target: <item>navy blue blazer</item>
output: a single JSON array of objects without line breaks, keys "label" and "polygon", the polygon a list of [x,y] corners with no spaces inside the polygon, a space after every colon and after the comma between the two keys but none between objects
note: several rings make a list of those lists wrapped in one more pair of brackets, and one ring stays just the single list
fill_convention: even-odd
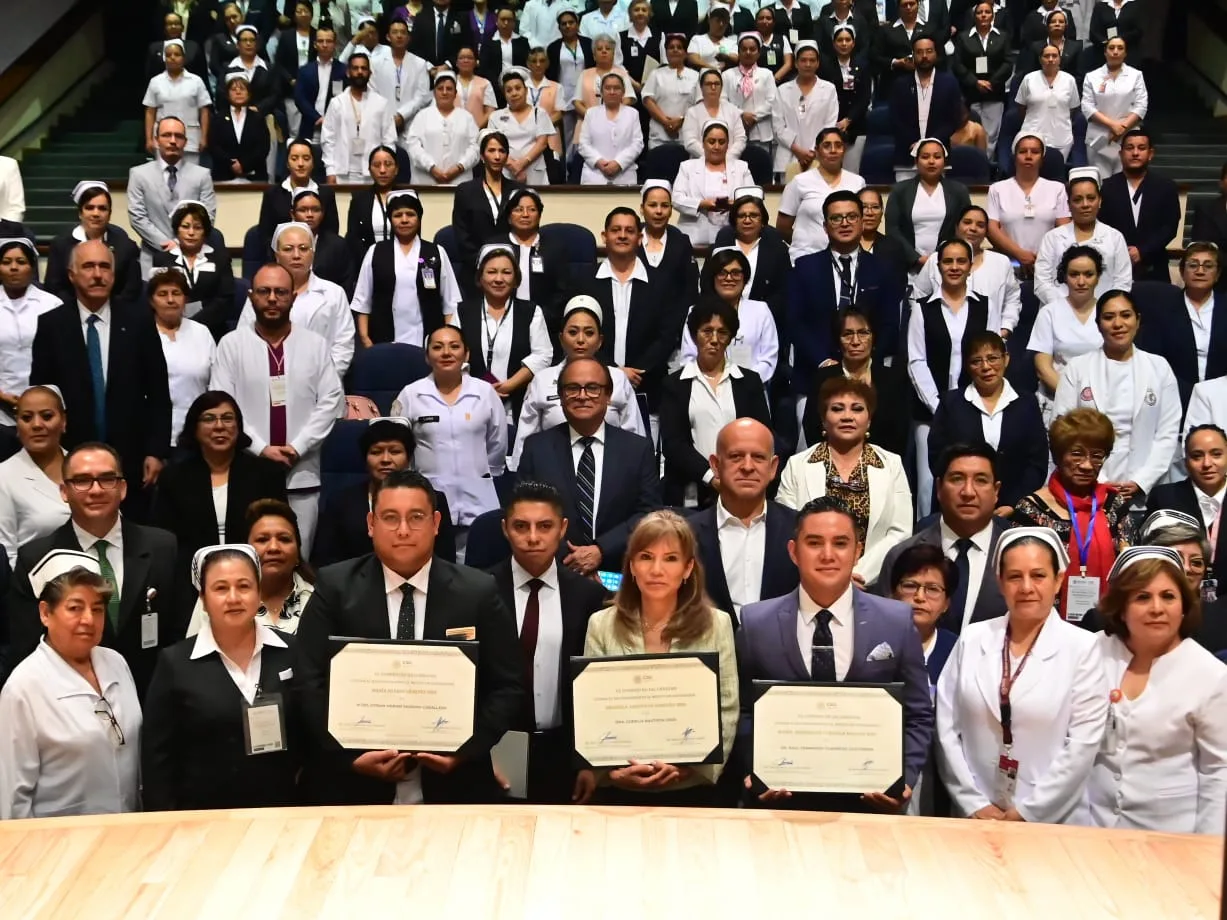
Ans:
[{"label": "navy blue blazer", "polygon": [[936,685],[947,660],[958,640],[958,635],[944,628],[938,628],[935,633],[935,643],[926,662],[926,668],[932,685]]},{"label": "navy blue blazer", "polygon": [[[853,587],[854,618],[852,659],[843,683],[903,683],[904,727],[904,783],[913,788],[926,761],[934,730],[934,715],[929,692],[929,682],[919,635],[913,623],[911,608],[902,602],[877,597]],[[805,682],[811,681],[809,665],[802,657],[797,638],[799,591],[741,608],[741,627],[736,636],[741,694],[741,713],[737,742],[745,752],[752,752],[754,680]],[[884,644],[891,654],[883,658],[878,651]]]},{"label": "navy blue blazer", "polygon": [[[605,425],[600,494],[597,503],[594,539],[590,541],[580,535],[577,502],[577,477],[570,439],[569,424],[562,424],[529,436],[525,441],[518,471],[519,479],[552,483],[562,493],[565,517],[570,521],[569,540],[577,545],[595,543],[602,553],[601,569],[620,570],[630,532],[643,515],[661,507],[659,473],[653,445],[648,439],[609,425]],[[568,551],[565,544],[559,553],[564,556]]]},{"label": "navy blue blazer", "polygon": [[[891,88],[890,107],[895,136],[896,162],[912,163],[911,148],[920,138],[919,125],[919,112],[916,83],[911,74],[906,74],[894,81]],[[958,81],[950,72],[935,70],[933,75],[931,103],[926,135],[940,140],[949,148],[951,136],[957,128],[963,100]]]},{"label": "navy blue blazer", "polygon": [[[1196,345],[1191,321],[1185,305],[1183,289],[1167,283],[1147,282],[1136,286],[1134,293],[1142,307],[1146,333],[1141,337],[1147,348],[1167,360],[1177,381],[1183,408],[1187,408],[1192,389],[1199,381]],[[1216,308],[1211,317],[1210,339],[1204,380],[1227,375],[1227,315],[1221,315],[1222,311]],[[1215,305],[1227,303],[1227,284],[1221,284],[1215,291]]]},{"label": "navy blue blazer", "polygon": [[[319,72],[317,62],[313,61],[298,70],[297,81],[294,87],[294,100],[302,115],[301,135],[308,137],[312,135],[316,122],[326,114],[315,109],[315,104],[319,91]],[[333,87],[346,79],[346,67],[334,59],[331,70],[331,79],[325,106],[333,97]]]},{"label": "navy blue blazer", "polygon": [[[759,594],[759,598],[773,598],[795,591],[799,582],[798,572],[787,554],[787,543],[793,538],[796,512],[792,509],[773,501],[768,501],[766,511],[766,539]],[[696,538],[698,556],[703,566],[707,594],[716,607],[733,615],[734,629],[739,628],[739,617],[735,616],[720,548],[716,517],[716,510],[713,506],[689,516],[688,522]]]},{"label": "navy blue blazer", "polygon": [[[788,325],[794,350],[792,385],[794,393],[805,395],[810,393],[812,376],[823,361],[839,357],[838,344],[833,336],[833,321],[838,309],[839,297],[835,282],[834,263],[830,250],[823,250],[802,257],[796,261],[789,279]],[[896,287],[895,276],[874,254],[862,251],[858,254],[856,277],[857,290],[855,302],[870,315],[876,333],[874,345],[875,355],[894,356],[900,347],[900,307],[904,292]]]},{"label": "navy blue blazer", "polygon": [[1134,280],[1170,281],[1170,275],[1166,251],[1169,244],[1176,238],[1181,218],[1178,187],[1174,181],[1149,169],[1139,188],[1142,195],[1137,222],[1134,220],[1129,185],[1123,173],[1116,174],[1104,181],[1102,188],[1102,205],[1099,219],[1120,232],[1125,238],[1127,245],[1139,249],[1141,260],[1133,266]]}]

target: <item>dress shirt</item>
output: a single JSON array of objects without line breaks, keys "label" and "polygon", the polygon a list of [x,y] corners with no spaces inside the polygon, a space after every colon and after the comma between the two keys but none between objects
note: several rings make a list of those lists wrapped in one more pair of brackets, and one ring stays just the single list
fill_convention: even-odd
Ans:
[{"label": "dress shirt", "polygon": [[[326,109],[332,76],[332,60],[326,61],[317,58],[318,84],[317,96],[315,102],[315,110],[322,114]],[[311,126],[317,134],[317,136],[321,126]]]},{"label": "dress shirt", "polygon": [[1126,176],[1127,187],[1129,194],[1132,214],[1135,226],[1139,223],[1141,207],[1144,195],[1144,176],[1135,184]]},{"label": "dress shirt", "polygon": [[[989,559],[989,551],[992,540],[992,520],[984,529],[970,537],[972,545],[968,552],[969,575],[962,624],[964,628],[969,624],[980,592],[985,572]],[[941,549],[944,555],[953,562],[958,552],[955,545],[959,538],[943,518],[939,524]]]},{"label": "dress shirt", "polygon": [[935,412],[942,393],[957,387],[963,364],[961,351],[962,341],[970,310],[967,301],[956,314],[943,300],[941,314],[951,342],[949,376],[947,380],[941,381],[935,379],[928,362],[924,315],[922,310],[913,308],[909,318],[907,333],[908,361],[908,372],[918,396],[930,412]]},{"label": "dress shirt", "polygon": [[24,449],[20,450],[0,465],[0,545],[6,553],[11,567],[16,565],[18,550],[29,541],[49,534],[69,520],[70,509],[61,496],[58,485],[49,478]]},{"label": "dress shirt", "polygon": [[[513,338],[514,312],[516,305],[509,303],[502,320],[495,320],[489,313],[488,303],[483,302],[482,320],[483,324],[482,346],[490,356],[487,369],[497,380],[504,381],[519,371],[519,367],[513,367],[510,361]],[[553,349],[543,314],[539,308],[529,303],[527,307],[533,311],[529,329],[530,351],[521,361],[521,365],[535,374],[549,367],[553,357]]]},{"label": "dress shirt", "polygon": [[595,274],[597,280],[609,279],[611,283],[611,290],[614,313],[614,328],[615,334],[614,361],[619,367],[626,366],[627,333],[634,280],[648,282],[648,275],[642,262],[637,257],[629,279],[624,282],[618,280],[607,260],[598,267]]},{"label": "dress shirt", "polygon": [[933,90],[936,79],[936,70],[930,74],[927,89],[922,83],[919,74],[913,74],[916,85],[916,94],[918,110],[918,117],[919,137],[927,137],[927,127],[929,121]]},{"label": "dress shirt", "polygon": [[803,586],[799,588],[799,601],[797,627],[797,639],[802,658],[808,671],[811,667],[813,643],[817,616],[820,610],[827,609],[833,616],[830,625],[834,646],[836,679],[840,681],[845,679],[852,663],[854,644],[854,622],[853,587],[851,583],[830,606],[823,608],[810,597]]},{"label": "dress shirt", "polygon": [[537,731],[558,727],[562,721],[560,683],[563,643],[563,617],[556,561],[541,576],[533,576],[513,558],[511,562],[517,630],[517,634],[522,634],[527,604],[531,591],[528,583],[537,577],[543,583],[538,593],[539,621],[533,664],[532,684],[535,724]]},{"label": "dress shirt", "polygon": [[994,450],[998,448],[1002,431],[1003,413],[1007,406],[1019,397],[1007,379],[1004,383],[1003,391],[998,399],[994,409],[990,412],[973,384],[969,384],[964,391],[964,395],[967,401],[977,408],[981,414],[981,425],[984,439]]},{"label": "dress shirt", "polygon": [[231,107],[231,119],[233,132],[236,142],[241,142],[243,129],[245,122],[247,111],[246,107],[241,107],[237,108]]},{"label": "dress shirt", "polygon": [[107,560],[114,572],[115,578],[115,589],[122,599],[124,568],[122,527],[122,517],[118,517],[112,529],[101,538],[96,537],[82,529],[76,521],[72,521],[72,527],[82,551],[98,559],[99,555],[96,546],[100,539],[108,543],[107,552]]},{"label": "dress shirt", "polygon": [[[401,604],[403,597],[402,586],[408,584],[412,586],[414,607],[414,640],[424,640],[424,633],[429,577],[433,560],[431,557],[414,575],[407,579],[390,570],[386,565],[382,565],[389,623],[389,636],[396,638]],[[414,765],[403,780],[397,784],[394,804],[422,804],[424,800],[422,790],[420,769]]]},{"label": "dress shirt", "polygon": [[862,250],[859,244],[849,254],[843,254],[834,250],[830,250],[834,284],[837,300],[842,287],[842,275],[840,270],[842,265],[842,259],[845,255],[851,258],[850,269],[850,277],[852,281],[853,291],[852,301],[855,305],[857,286],[857,275],[859,263],[859,254]]},{"label": "dress shirt", "polygon": [[100,340],[102,367],[104,382],[109,375],[109,352],[111,309],[108,301],[93,314],[78,301],[78,307],[82,333],[88,352],[88,334],[89,324],[88,319],[91,315],[96,315],[99,321],[95,325]]},{"label": "dress shirt", "polygon": [[1202,491],[1200,487],[1190,480],[1203,522],[1208,531],[1222,509],[1224,500],[1227,495],[1227,484],[1212,496]]},{"label": "dress shirt", "polygon": [[197,635],[189,658],[193,660],[203,658],[212,653],[217,653],[226,671],[243,697],[249,705],[253,704],[260,688],[262,649],[266,646],[287,647],[285,641],[272,629],[259,623],[255,624],[255,642],[254,651],[245,669],[229,658],[217,644],[209,622],[207,618]]},{"label": "dress shirt", "polygon": [[[593,487],[593,518],[592,525],[594,538],[599,532],[598,520],[603,473],[604,444],[606,437],[606,423],[602,422],[600,426],[592,436],[593,440],[591,446],[593,452],[595,471]],[[568,426],[571,443],[572,458],[578,478],[579,465],[584,449],[580,441],[582,437],[573,427]]]},{"label": "dress shirt", "polygon": [[[61,303],[58,297],[31,285],[20,298],[9,298],[0,287],[0,391],[20,395],[28,386],[32,359],[31,352],[33,340],[37,330],[38,317]],[[14,426],[14,420],[6,414],[0,412],[0,425]]]},{"label": "dress shirt", "polygon": [[[727,359],[714,388],[708,377],[700,371],[696,361],[691,360],[681,369],[680,380],[691,380],[688,416],[694,449],[702,456],[708,457],[716,453],[716,443],[720,430],[726,425],[737,418],[731,378],[741,379],[743,375],[741,367]],[[713,476],[709,468],[704,477],[704,482],[710,482]]]},{"label": "dress shirt", "polygon": [[1210,342],[1214,304],[1214,296],[1212,292],[1205,302],[1199,309],[1186,294],[1184,300],[1191,322],[1197,355],[1198,375],[1198,381],[1205,379],[1208,354]]},{"label": "dress shirt", "polygon": [[518,250],[518,262],[521,274],[521,282],[514,296],[519,299],[531,301],[532,259],[534,247],[538,247],[540,242],[540,234],[534,234],[533,238],[527,242],[515,237],[512,238],[512,243]]},{"label": "dress shirt", "polygon": [[752,515],[748,524],[727,511],[721,499],[717,501],[715,512],[720,555],[735,617],[739,621],[741,607],[761,600],[762,579],[766,547],[766,502]]}]

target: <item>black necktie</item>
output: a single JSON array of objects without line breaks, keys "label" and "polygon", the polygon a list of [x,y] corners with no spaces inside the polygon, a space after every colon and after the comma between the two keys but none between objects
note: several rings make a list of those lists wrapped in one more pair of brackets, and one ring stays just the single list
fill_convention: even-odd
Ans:
[{"label": "black necktie", "polygon": [[836,672],[833,639],[830,625],[834,615],[828,610],[820,610],[815,619],[815,625],[812,643],[811,662],[811,679],[816,682],[836,682]]},{"label": "black necktie", "polygon": [[595,456],[592,446],[596,438],[588,436],[580,438],[580,443],[583,447],[577,470],[577,498],[579,522],[581,530],[580,536],[591,541],[595,538],[594,528],[595,468]]},{"label": "black necktie", "polygon": [[415,609],[412,584],[406,583],[401,586],[402,596],[397,623],[396,640],[412,640],[416,639],[415,630]]},{"label": "black necktie", "polygon": [[839,308],[844,310],[853,304],[853,281],[850,255],[840,255],[838,269],[840,277]]},{"label": "black necktie", "polygon": [[445,44],[447,34],[446,27],[446,13],[440,10],[436,10],[438,17],[436,56],[439,59],[438,63],[442,63],[445,58],[446,53]]},{"label": "black necktie", "polygon": [[958,635],[964,620],[964,609],[967,603],[970,574],[969,552],[974,544],[969,538],[961,538],[955,541],[956,556],[954,561],[958,582],[950,598],[950,603],[947,612],[942,618],[941,626]]},{"label": "black necktie", "polygon": [[540,613],[540,591],[545,583],[539,579],[533,579],[528,582],[529,594],[526,604],[520,635],[520,640],[524,661],[524,703],[526,722],[529,726],[536,727],[534,686],[534,671],[535,653],[539,631]]}]

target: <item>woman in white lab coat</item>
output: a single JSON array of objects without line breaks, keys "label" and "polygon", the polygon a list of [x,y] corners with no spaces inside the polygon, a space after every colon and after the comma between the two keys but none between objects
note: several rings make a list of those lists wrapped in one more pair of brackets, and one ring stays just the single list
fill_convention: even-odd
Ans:
[{"label": "woman in white lab coat", "polygon": [[1061,53],[1055,45],[1047,44],[1042,49],[1040,57],[1040,69],[1026,74],[1020,84],[1014,100],[1023,109],[1023,122],[1014,142],[1016,150],[1019,138],[1036,137],[1047,147],[1059,151],[1063,159],[1068,160],[1074,141],[1071,113],[1079,108],[1080,100],[1076,77],[1060,69]]},{"label": "woman in white lab coat", "polygon": [[433,85],[434,103],[419,111],[405,131],[403,144],[411,161],[411,184],[456,186],[467,177],[478,161],[478,126],[469,111],[457,105],[456,76],[450,71],[441,71],[435,74]]},{"label": "woman in white lab coat", "polygon": [[101,575],[98,560],[83,552],[53,549],[32,568],[28,577],[46,633],[33,653],[15,667],[0,693],[0,819],[127,813],[138,810],[141,710],[131,673],[122,655],[101,645],[112,587]]},{"label": "woman in white lab coat", "polygon": [[1077,408],[1094,408],[1110,418],[1116,433],[1115,445],[1101,470],[1100,481],[1109,483],[1137,508],[1165,474],[1177,455],[1182,406],[1175,376],[1164,358],[1135,348],[1134,343],[1139,327],[1139,314],[1128,292],[1111,290],[1097,300],[1096,319],[1103,342],[1102,348],[1071,359],[1062,372],[1053,404],[1055,417]]},{"label": "woman in white lab coat", "polygon": [[[766,385],[776,373],[779,356],[779,339],[777,327],[768,304],[745,296],[752,270],[748,259],[737,246],[717,247],[704,264],[700,293],[715,293],[738,313],[739,331],[726,349],[729,363],[752,369]],[[699,352],[688,328],[683,330],[680,356],[682,363],[695,359]]]},{"label": "woman in white lab coat", "polygon": [[695,245],[709,245],[715,242],[718,231],[728,223],[728,213],[735,189],[754,184],[748,165],[729,155],[729,124],[721,119],[711,119],[702,128],[703,157],[681,163],[672,191],[674,205],[679,213],[678,226]]},{"label": "woman in white lab coat", "polygon": [[936,703],[937,759],[940,776],[950,794],[954,815],[989,820],[1090,825],[1086,786],[1105,730],[1109,689],[1096,636],[1062,619],[1053,607],[1069,561],[1063,541],[1049,528],[1021,527],[1002,532],[991,563],[1007,608],[1006,616],[966,625],[938,681]]},{"label": "woman in white lab coat", "polygon": [[589,108],[580,127],[578,151],[583,161],[580,184],[597,185],[637,185],[636,162],[645,145],[638,113],[634,108],[623,104],[625,89],[625,77],[611,72],[601,79],[601,104]]},{"label": "woman in white lab coat", "polygon": [[183,161],[197,165],[203,140],[207,139],[212,99],[204,81],[197,75],[185,69],[184,44],[180,39],[170,39],[164,43],[163,57],[166,69],[150,79],[143,100],[145,111],[145,150],[152,154],[155,150],[155,127],[162,118],[172,116],[180,119],[184,124],[187,140],[184,148]]},{"label": "woman in white lab coat", "polygon": [[1223,834],[1227,793],[1227,666],[1192,638],[1203,619],[1196,591],[1185,576],[1180,552],[1168,547],[1146,546],[1127,549],[1118,557],[1109,577],[1109,589],[1099,606],[1105,629],[1098,637],[1110,692],[1107,728],[1090,777],[1089,797],[1092,819],[1097,826],[1178,833]]},{"label": "woman in white lab coat", "polygon": [[1143,72],[1125,64],[1127,49],[1125,39],[1119,36],[1108,39],[1104,47],[1105,64],[1086,74],[1083,81],[1082,110],[1087,120],[1086,144],[1090,162],[1104,179],[1122,170],[1120,140],[1127,131],[1142,122],[1148,112],[1149,100]]},{"label": "woman in white lab coat", "polygon": [[416,441],[413,460],[415,468],[427,476],[447,498],[456,530],[458,560],[462,559],[467,528],[478,515],[499,507],[493,479],[504,472],[508,427],[502,400],[492,384],[465,371],[470,355],[460,328],[444,325],[431,333],[426,342],[426,355],[431,374],[403,388],[393,403],[392,413],[410,420]]},{"label": "woman in white lab coat", "polygon": [[786,181],[810,168],[815,156],[818,137],[824,128],[834,126],[839,119],[839,102],[837,89],[832,83],[818,77],[819,55],[817,42],[803,39],[796,44],[794,56],[797,72],[796,79],[779,85],[777,104],[773,106],[772,121],[776,144],[774,155],[774,173]]},{"label": "woman in white lab coat", "polygon": [[12,444],[11,429],[14,424],[12,414],[19,396],[28,384],[32,362],[32,345],[41,315],[61,305],[61,298],[37,286],[39,258],[33,239],[0,239],[0,403],[5,408],[0,413],[0,432],[10,429],[0,440]]},{"label": "woman in white lab coat", "polygon": [[184,315],[189,289],[187,280],[179,270],[172,268],[154,272],[147,285],[149,302],[167,366],[169,391],[172,404],[171,429],[172,443],[178,440],[189,407],[207,389],[217,346],[208,328]]},{"label": "woman in white lab coat", "polygon": [[18,550],[29,541],[49,534],[65,522],[71,513],[61,494],[63,449],[61,441],[67,420],[59,388],[52,386],[34,386],[24,390],[18,399],[15,409],[16,431],[22,449],[0,464],[0,543],[8,557],[10,567],[15,566]]},{"label": "woman in white lab coat", "polygon": [[1112,289],[1131,290],[1133,281],[1132,264],[1125,239],[1118,230],[1098,221],[1101,205],[1100,176],[1094,167],[1080,167],[1069,170],[1068,199],[1072,222],[1054,227],[1042,237],[1036,257],[1034,276],[1034,292],[1041,305],[1064,297],[1068,290],[1056,277],[1059,264],[1067,250],[1074,245],[1082,244],[1093,246],[1104,259],[1095,296]]}]

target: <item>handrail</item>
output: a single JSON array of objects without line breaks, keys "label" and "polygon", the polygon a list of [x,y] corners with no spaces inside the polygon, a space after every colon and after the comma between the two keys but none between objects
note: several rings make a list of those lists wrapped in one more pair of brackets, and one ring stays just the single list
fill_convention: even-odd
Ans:
[{"label": "handrail", "polygon": [[87,14],[98,5],[88,0],[78,0],[28,48],[0,76],[0,106],[6,104],[46,63],[54,54],[58,46],[82,24],[88,19]]}]

